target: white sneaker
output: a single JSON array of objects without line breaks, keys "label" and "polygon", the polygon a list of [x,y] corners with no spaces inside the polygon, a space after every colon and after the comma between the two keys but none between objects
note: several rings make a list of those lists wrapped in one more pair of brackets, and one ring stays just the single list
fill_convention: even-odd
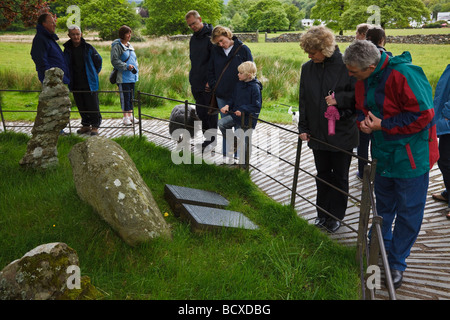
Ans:
[{"label": "white sneaker", "polygon": [[136,124],[140,123],[138,122],[140,121],[136,118],[130,118],[131,122],[133,123],[134,122]]},{"label": "white sneaker", "polygon": [[123,120],[123,124],[127,126],[132,124],[132,123],[128,117],[124,117]]}]

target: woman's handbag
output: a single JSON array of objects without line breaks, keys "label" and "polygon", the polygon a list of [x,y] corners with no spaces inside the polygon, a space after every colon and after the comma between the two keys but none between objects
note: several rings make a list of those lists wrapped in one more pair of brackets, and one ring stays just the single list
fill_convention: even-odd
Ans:
[{"label": "woman's handbag", "polygon": [[113,70],[110,75],[109,78],[110,83],[112,84],[116,84],[117,79],[117,75],[118,71],[117,69],[113,69]]},{"label": "woman's handbag", "polygon": [[214,115],[219,113],[220,111],[218,106],[216,97],[215,92],[222,77],[226,69],[227,69],[234,57],[242,46],[244,44],[241,44],[234,53],[232,57],[229,60],[223,69],[212,91],[210,103],[209,105],[210,107],[208,111],[208,115]]}]

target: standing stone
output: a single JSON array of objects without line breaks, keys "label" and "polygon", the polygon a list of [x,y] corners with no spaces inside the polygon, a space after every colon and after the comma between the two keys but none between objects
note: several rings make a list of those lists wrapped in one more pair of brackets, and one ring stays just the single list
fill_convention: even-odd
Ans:
[{"label": "standing stone", "polygon": [[72,281],[73,274],[71,270],[75,267],[79,269],[79,263],[78,256],[75,250],[67,246],[67,244],[56,242],[41,245],[26,253],[23,257],[12,262],[0,271],[0,300],[53,300],[88,299],[90,300],[99,298],[103,295],[96,288],[91,285],[89,277],[86,276],[80,277],[79,281]]},{"label": "standing stone", "polygon": [[126,243],[132,246],[145,242],[157,237],[171,238],[170,228],[161,213],[157,204],[149,188],[143,180],[131,158],[117,143],[104,137],[95,136],[75,145],[69,153],[69,159],[72,167],[74,180],[77,192],[81,199],[89,203],[104,220],[119,234]]},{"label": "standing stone", "polygon": [[63,71],[58,68],[51,68],[46,71],[42,91],[39,97],[39,101],[37,113],[32,132],[32,136],[28,143],[26,153],[20,161],[21,167],[40,168],[47,168],[58,164],[57,151],[57,143],[60,132],[67,126],[70,118],[70,110],[71,104],[69,96],[69,89],[63,82]]}]

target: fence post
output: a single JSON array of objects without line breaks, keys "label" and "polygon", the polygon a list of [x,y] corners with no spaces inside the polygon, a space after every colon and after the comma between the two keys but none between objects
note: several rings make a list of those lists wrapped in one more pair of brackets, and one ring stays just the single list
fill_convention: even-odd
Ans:
[{"label": "fence post", "polygon": [[1,104],[2,98],[1,96],[0,98],[0,112],[3,128],[4,132],[6,132],[6,125],[3,113],[2,106],[2,102]]},{"label": "fence post", "polygon": [[291,208],[295,208],[296,193],[298,180],[300,161],[301,155],[302,141],[300,137],[301,136],[298,136],[297,149],[296,155],[294,172],[292,189],[291,198]]},{"label": "fence post", "polygon": [[[378,265],[380,250],[378,234],[377,232],[372,232],[371,235],[370,247],[368,248],[369,254],[368,262],[367,266],[376,265]],[[371,301],[375,299],[375,289],[371,289],[367,287],[367,283],[366,286],[366,297],[370,297]],[[376,225],[377,224],[382,225],[382,220],[383,220],[381,216],[374,216],[372,221],[372,225]],[[366,274],[365,280],[367,281],[367,276]]]},{"label": "fence post", "polygon": [[357,241],[357,246],[356,257],[357,261],[361,261],[364,255],[366,248],[366,239],[371,203],[369,190],[369,186],[371,174],[370,166],[366,164],[364,167],[363,178],[363,183],[361,195],[360,213],[359,222]]},{"label": "fence post", "polygon": [[139,89],[137,92],[137,95],[138,108],[139,126],[139,137],[142,138],[142,119],[141,102],[141,93]]},{"label": "fence post", "polygon": [[[247,135],[244,135],[244,139],[248,139],[248,143],[246,143],[244,144],[245,148],[245,168],[248,173],[249,169],[249,165],[250,153],[250,148],[251,138],[253,133],[254,132],[250,131],[250,134],[247,138]],[[252,113],[249,113],[249,120],[246,130],[252,130],[253,125],[253,120]]]},{"label": "fence post", "polygon": [[185,100],[185,107],[184,122],[184,129],[187,130],[188,114],[188,100]]}]

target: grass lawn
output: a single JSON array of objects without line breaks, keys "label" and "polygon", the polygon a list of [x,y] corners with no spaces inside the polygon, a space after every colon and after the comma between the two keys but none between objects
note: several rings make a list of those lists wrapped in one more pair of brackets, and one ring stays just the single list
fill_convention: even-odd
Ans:
[{"label": "grass lawn", "polygon": [[[2,133],[0,137],[0,227],[0,269],[40,244],[54,242],[64,242],[77,251],[80,261],[81,274],[89,276],[93,284],[105,293],[105,299],[166,299],[170,300],[185,299],[258,299],[294,300],[311,299],[359,299],[359,266],[355,260],[355,249],[341,246],[301,218],[290,207],[281,205],[270,199],[255,186],[246,172],[212,165],[174,165],[169,151],[137,138],[122,138],[116,140],[131,156],[143,178],[151,190],[162,213],[168,212],[167,221],[171,227],[173,237],[171,241],[158,239],[136,247],[128,247],[88,204],[82,202],[77,195],[67,154],[81,138],[74,136],[61,137],[58,142],[59,166],[46,172],[20,169],[18,162],[25,153],[28,137],[22,134]],[[229,209],[241,212],[259,226],[259,230],[224,230],[212,233],[194,233],[187,224],[174,217],[163,195],[164,184],[173,184],[219,192],[230,201]]]}]

